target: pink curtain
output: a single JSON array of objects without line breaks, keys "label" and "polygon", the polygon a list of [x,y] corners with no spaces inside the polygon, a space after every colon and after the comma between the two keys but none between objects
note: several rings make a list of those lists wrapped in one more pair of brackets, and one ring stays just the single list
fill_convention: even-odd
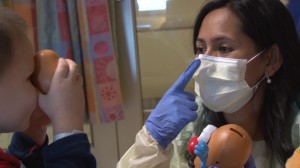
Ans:
[{"label": "pink curtain", "polygon": [[50,49],[54,50],[62,57],[72,59],[77,63],[82,66],[82,71],[85,81],[86,103],[90,121],[93,123],[112,122],[120,120],[124,118],[124,113],[120,88],[118,69],[115,57],[108,7],[107,0],[0,0],[0,4],[12,8],[24,18],[29,26],[30,35],[36,50],[45,49]]}]

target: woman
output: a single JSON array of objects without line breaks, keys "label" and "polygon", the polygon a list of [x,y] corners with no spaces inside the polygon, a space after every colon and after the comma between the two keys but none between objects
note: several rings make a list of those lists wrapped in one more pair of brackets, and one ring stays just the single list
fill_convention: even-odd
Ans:
[{"label": "woman", "polygon": [[[123,157],[119,163],[119,167],[128,162],[128,167],[164,167],[169,166],[171,156],[173,156],[171,167],[188,167],[187,162],[192,159],[187,152],[186,144],[193,133],[198,135],[207,124],[219,126],[230,123],[238,124],[248,132],[254,142],[252,155],[257,167],[283,167],[286,161],[292,154],[296,145],[299,145],[299,135],[293,135],[292,131],[299,130],[299,126],[292,124],[298,112],[296,103],[300,85],[300,71],[299,67],[300,61],[300,46],[293,21],[286,7],[278,0],[212,0],[207,2],[198,15],[194,29],[194,42],[195,52],[201,61],[200,67],[195,74],[195,90],[199,99],[195,100],[201,106],[198,110],[198,119],[182,131],[174,143],[175,152],[172,152],[170,143],[187,123],[195,120],[191,94],[184,92],[184,83],[182,79],[189,80],[190,73],[194,73],[195,60],[192,65],[174,85],[168,90],[147,120],[144,129],[137,134],[136,142]],[[178,90],[178,83],[183,84]],[[235,62],[228,66],[227,62]]]}]

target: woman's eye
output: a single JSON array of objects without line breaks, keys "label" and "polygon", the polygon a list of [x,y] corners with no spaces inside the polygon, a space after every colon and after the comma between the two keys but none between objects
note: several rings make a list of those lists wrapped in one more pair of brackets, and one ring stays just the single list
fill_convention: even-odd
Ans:
[{"label": "woman's eye", "polygon": [[223,53],[221,54],[226,54],[232,51],[233,49],[229,47],[227,47],[221,46],[223,47],[219,47],[219,52]]},{"label": "woman's eye", "polygon": [[201,54],[205,53],[205,48],[203,47],[197,47],[196,50],[197,54]]}]

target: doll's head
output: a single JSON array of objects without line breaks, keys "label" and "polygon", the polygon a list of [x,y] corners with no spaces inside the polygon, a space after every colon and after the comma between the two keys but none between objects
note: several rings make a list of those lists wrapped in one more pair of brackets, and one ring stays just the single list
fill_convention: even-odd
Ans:
[{"label": "doll's head", "polygon": [[213,132],[208,144],[209,149],[208,154],[208,160],[207,164],[211,166],[215,166],[225,168],[241,168],[246,162],[249,158],[252,148],[252,141],[248,133],[241,127],[235,124],[229,124],[223,126],[219,128],[214,132]]},{"label": "doll's head", "polygon": [[[222,168],[242,168],[248,160],[251,153],[252,147],[252,142],[251,138],[247,132],[241,127],[235,124],[228,124],[220,127],[212,133],[208,143],[208,151],[207,166],[214,166]],[[197,156],[194,163],[197,168],[200,164],[200,160]]]}]

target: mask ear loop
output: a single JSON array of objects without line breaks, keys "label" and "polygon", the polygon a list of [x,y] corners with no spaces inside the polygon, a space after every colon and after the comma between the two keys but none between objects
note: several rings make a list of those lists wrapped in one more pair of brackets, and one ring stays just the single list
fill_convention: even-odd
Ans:
[{"label": "mask ear loop", "polygon": [[256,91],[259,86],[259,85],[266,77],[266,75],[262,77],[253,87],[253,93]]},{"label": "mask ear loop", "polygon": [[[269,76],[265,74],[266,75],[262,77],[253,87],[253,93],[256,91],[260,83],[266,78],[267,78],[267,83],[270,79]],[[266,51],[267,50],[263,50],[260,52],[250,59],[249,59],[247,63],[251,62],[252,61]]]},{"label": "mask ear loop", "polygon": [[[265,75],[267,79],[267,84],[271,84],[272,83],[272,79],[271,81],[269,74],[268,76],[268,72],[266,72]],[[268,64],[267,65],[268,67],[271,63],[272,65],[273,60],[272,62],[273,58],[273,56],[272,54]]]},{"label": "mask ear loop", "polygon": [[259,56],[264,52],[266,51],[264,50],[263,50],[257,54],[247,61],[247,63],[249,63]]}]

